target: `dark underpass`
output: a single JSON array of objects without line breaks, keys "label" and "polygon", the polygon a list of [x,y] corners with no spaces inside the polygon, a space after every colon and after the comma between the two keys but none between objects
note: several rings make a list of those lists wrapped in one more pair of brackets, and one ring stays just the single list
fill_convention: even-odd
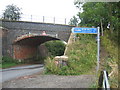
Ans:
[{"label": "dark underpass", "polygon": [[21,60],[25,60],[34,59],[40,56],[43,57],[44,57],[47,55],[45,54],[46,52],[47,51],[45,46],[43,45],[42,44],[48,41],[55,40],[61,40],[54,37],[48,36],[39,35],[41,36],[31,36],[25,35],[27,36],[23,36],[16,39],[13,44],[14,58],[15,59]]}]

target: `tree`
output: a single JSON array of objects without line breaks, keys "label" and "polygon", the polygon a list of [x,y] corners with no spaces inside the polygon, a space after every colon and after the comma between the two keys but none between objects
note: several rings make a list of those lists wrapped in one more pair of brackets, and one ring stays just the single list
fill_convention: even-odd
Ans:
[{"label": "tree", "polygon": [[120,19],[119,16],[120,18],[120,2],[108,2],[110,3],[106,3],[106,5],[108,9],[108,14],[110,27],[110,31],[113,32],[113,30],[117,29],[115,30],[117,30],[120,25],[120,21],[119,23]]},{"label": "tree", "polygon": [[89,26],[87,27],[96,26],[94,27],[100,26],[102,31],[102,36],[103,34],[103,28],[106,27],[107,27],[106,21],[107,23],[108,19],[106,16],[107,14],[107,9],[103,7],[105,7],[105,4],[103,3],[94,3],[96,2],[92,3],[88,2],[90,3],[85,3],[83,6],[83,13],[78,13],[78,15],[80,18],[81,19],[81,23],[78,25],[85,26]]},{"label": "tree", "polygon": [[3,14],[3,19],[10,20],[20,20],[22,12],[20,11],[21,9],[15,5],[11,4],[13,5],[10,5],[6,6],[6,8]]},{"label": "tree", "polygon": [[97,27],[99,25],[101,28],[103,34],[103,29],[105,30],[109,24],[110,27],[111,28],[109,28],[112,33],[114,28],[114,30],[117,30],[116,26],[117,28],[119,24],[119,13],[120,9],[119,7],[119,3],[115,2],[117,3],[113,2],[115,3],[107,2],[93,2],[81,3],[78,1],[77,0],[74,4],[81,10],[81,9],[80,5],[83,4],[82,6],[83,10],[82,14],[80,11],[78,14],[77,14],[79,18],[81,21],[82,22],[78,24],[81,26],[86,26],[90,27],[93,26]]},{"label": "tree", "polygon": [[78,20],[74,15],[73,18],[70,19],[69,25],[72,25],[77,26],[78,24]]}]

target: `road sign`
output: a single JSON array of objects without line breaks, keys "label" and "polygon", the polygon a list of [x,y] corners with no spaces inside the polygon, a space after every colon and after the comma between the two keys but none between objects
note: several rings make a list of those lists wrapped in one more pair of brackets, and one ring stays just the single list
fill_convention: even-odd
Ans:
[{"label": "road sign", "polygon": [[97,28],[85,28],[79,27],[76,27],[72,28],[72,33],[76,33],[89,34],[97,34],[98,31]]}]

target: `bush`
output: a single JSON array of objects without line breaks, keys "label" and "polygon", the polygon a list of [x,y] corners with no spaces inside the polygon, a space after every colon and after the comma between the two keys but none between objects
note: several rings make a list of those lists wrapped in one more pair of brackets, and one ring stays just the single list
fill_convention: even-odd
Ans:
[{"label": "bush", "polygon": [[50,42],[46,42],[45,45],[48,49],[48,50],[52,56],[60,56],[64,54],[65,46],[65,44],[61,41],[48,41]]},{"label": "bush", "polygon": [[55,64],[53,58],[54,57],[48,57],[45,61],[45,70],[46,68],[45,73],[54,74],[58,74],[59,70],[59,69]]}]

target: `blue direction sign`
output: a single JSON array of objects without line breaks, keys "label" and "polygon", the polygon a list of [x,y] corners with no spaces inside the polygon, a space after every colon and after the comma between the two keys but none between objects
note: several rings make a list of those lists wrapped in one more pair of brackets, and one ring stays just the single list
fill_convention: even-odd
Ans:
[{"label": "blue direction sign", "polygon": [[72,28],[72,33],[77,33],[90,34],[97,34],[98,32],[97,28],[85,28],[79,27],[76,27]]}]

